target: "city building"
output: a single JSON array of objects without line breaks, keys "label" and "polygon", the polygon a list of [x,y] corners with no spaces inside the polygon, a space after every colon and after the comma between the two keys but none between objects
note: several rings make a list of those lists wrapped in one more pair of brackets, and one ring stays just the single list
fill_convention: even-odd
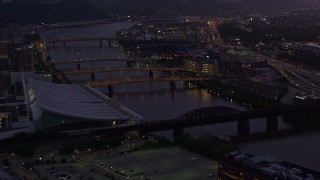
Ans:
[{"label": "city building", "polygon": [[4,129],[7,129],[9,127],[10,121],[11,120],[10,117],[10,113],[6,112],[1,112],[0,115],[0,131]]},{"label": "city building", "polygon": [[33,48],[29,46],[24,46],[24,44],[22,43],[17,43],[6,41],[0,41],[0,70],[7,70],[9,69],[15,71],[22,71],[20,70],[27,71],[33,71]]},{"label": "city building", "polygon": [[223,159],[219,161],[218,168],[218,180],[232,180],[236,179],[255,180],[272,180],[276,179],[281,180],[316,180],[320,178],[320,172],[315,171],[292,163],[285,161],[281,162],[277,162],[273,156],[269,154],[262,154],[254,156],[235,151],[225,155]]},{"label": "city building", "polygon": [[2,56],[3,57],[7,57],[8,55],[8,47],[10,43],[11,42],[2,40],[1,42],[0,40],[0,58]]},{"label": "city building", "polygon": [[32,47],[28,47],[25,46],[21,47],[14,49],[12,55],[11,53],[9,57],[11,69],[14,71],[32,71],[34,70],[33,53],[33,49]]},{"label": "city building", "polygon": [[184,64],[184,68],[188,71],[195,72],[199,74],[213,75],[217,73],[218,69],[217,60],[213,59],[211,59],[207,56],[203,57],[204,56],[198,56],[196,57],[185,59]]},{"label": "city building", "polygon": [[4,98],[7,97],[8,93],[9,76],[9,74],[4,72],[2,72],[0,71],[0,98]]},{"label": "city building", "polygon": [[6,56],[1,56],[0,54],[0,71],[5,71],[9,69],[9,58]]},{"label": "city building", "polygon": [[226,51],[228,52],[221,53],[221,57],[219,63],[219,73],[238,72],[250,71],[254,69],[255,68],[262,68],[267,67],[267,60],[263,58],[258,57],[257,54],[244,48],[233,48]]}]

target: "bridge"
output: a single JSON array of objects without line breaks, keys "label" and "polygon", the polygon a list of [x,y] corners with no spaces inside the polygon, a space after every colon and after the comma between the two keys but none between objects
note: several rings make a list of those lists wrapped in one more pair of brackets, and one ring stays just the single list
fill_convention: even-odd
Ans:
[{"label": "bridge", "polygon": [[[157,59],[153,59],[147,58],[149,59],[143,58],[134,58],[116,57],[108,57],[102,58],[104,57],[98,57],[100,58],[96,58],[74,59],[69,59],[57,61],[54,62],[55,65],[72,64],[88,63],[101,62],[131,62],[144,63],[148,63],[157,61]],[[174,56],[172,56],[162,56],[165,58],[170,58]]]},{"label": "bridge", "polygon": [[[151,16],[151,19],[160,18],[158,17],[163,17],[164,14],[168,14],[168,13],[172,15],[176,18],[182,17],[183,15],[177,11],[169,9],[158,9],[158,11]],[[168,18],[167,15],[166,18]]]},{"label": "bridge", "polygon": [[86,84],[92,87],[103,86],[109,86],[122,84],[126,84],[144,82],[154,82],[167,81],[171,82],[178,81],[198,81],[207,80],[206,78],[202,77],[160,77],[156,78],[135,78],[129,79],[131,78],[119,79],[109,80],[101,82],[92,81]]},{"label": "bridge", "polygon": [[63,60],[58,62],[54,62],[55,65],[73,64],[76,64],[76,68],[79,69],[81,68],[81,64],[83,63],[87,63],[104,62],[127,62],[127,67],[130,67],[131,63],[139,63],[152,64],[152,63],[157,60],[151,59],[138,59],[134,58],[134,59],[129,58],[117,57],[116,58],[112,57],[110,58],[90,58],[74,60]]},{"label": "bridge", "polygon": [[[233,108],[218,106],[200,108],[188,112],[174,119],[163,120],[147,121],[140,122],[133,124],[121,124],[109,127],[96,128],[81,130],[81,133],[102,134],[111,134],[122,133],[132,131],[148,132],[168,130],[173,129],[173,136],[176,137],[184,133],[184,128],[214,124],[233,122],[237,122],[238,136],[241,137],[247,137],[250,133],[250,127],[249,120],[258,120],[262,118],[267,118],[266,125],[267,133],[274,134],[278,131],[278,116],[286,116],[290,117],[291,121],[295,123],[307,123],[304,116],[309,113],[318,113],[320,109],[320,105],[312,105],[306,106],[296,105],[294,106],[287,106],[250,110],[238,110]],[[74,134],[79,133],[79,130],[73,130],[69,131],[63,131],[67,133]]]},{"label": "bridge", "polygon": [[157,82],[166,81],[170,82],[170,90],[173,91],[177,88],[176,87],[175,81],[199,81],[208,80],[204,77],[161,77],[153,78],[148,77],[150,78],[135,78],[129,79],[131,78],[118,79],[114,79],[101,82],[92,81],[87,83],[86,85],[88,85],[92,87],[104,86],[108,86],[108,93],[111,98],[113,95],[113,87],[114,85],[127,84],[133,83],[150,82]]},{"label": "bridge", "polygon": [[88,63],[99,62],[115,62],[113,61],[122,62],[136,62],[147,63],[151,63],[149,62],[154,60],[150,59],[134,59],[119,57],[115,57],[107,58],[109,57],[104,58],[100,57],[102,58],[87,58],[83,59],[69,60],[63,60],[54,62],[55,65],[72,64]]},{"label": "bridge", "polygon": [[105,68],[99,68],[91,69],[67,70],[62,72],[66,75],[89,74],[96,73],[110,72],[123,71],[147,71],[151,72],[156,71],[184,71],[184,69],[180,68],[174,68],[158,67],[140,68],[113,68],[107,67]]},{"label": "bridge", "polygon": [[45,41],[47,45],[52,43],[53,47],[55,47],[55,44],[58,43],[62,43],[63,47],[66,47],[66,43],[69,42],[75,42],[92,41],[98,41],[100,46],[101,47],[102,47],[102,43],[103,41],[107,41],[110,48],[112,44],[111,42],[116,40],[115,39],[114,37],[76,37],[74,38],[70,37],[68,38],[53,39],[49,39]]},{"label": "bridge", "polygon": [[[108,90],[109,96],[113,95],[113,85],[126,84],[145,82],[150,82],[169,81],[170,83],[170,88],[172,91],[175,90],[176,84],[175,86],[175,81],[201,81],[209,79],[209,77],[204,75],[196,77],[175,77],[177,72],[187,71],[186,70],[181,68],[156,67],[138,68],[112,68],[108,67],[104,68],[80,69],[79,65],[77,65],[77,69],[75,70],[68,70],[61,72],[56,72],[55,74],[57,78],[62,80],[65,79],[67,75],[90,74],[91,74],[91,81],[86,84],[92,87],[103,86],[108,86]],[[134,78],[114,79],[110,79],[105,81],[99,82],[97,82],[95,76],[96,73],[111,72],[115,72],[118,71],[148,71],[149,73],[149,77],[145,78]],[[154,71],[169,71],[171,77],[154,77]]]}]

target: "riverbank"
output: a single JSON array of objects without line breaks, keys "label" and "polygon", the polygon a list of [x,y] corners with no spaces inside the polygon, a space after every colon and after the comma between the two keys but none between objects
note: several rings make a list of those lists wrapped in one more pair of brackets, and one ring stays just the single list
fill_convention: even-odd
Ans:
[{"label": "riverbank", "polygon": [[77,27],[94,25],[101,24],[112,24],[121,23],[132,22],[129,20],[125,20],[121,21],[114,19],[116,20],[108,19],[101,19],[97,20],[93,20],[75,21],[61,22],[45,24],[45,23],[38,24],[22,25],[18,26],[18,28],[23,30],[24,31],[44,30],[56,29],[63,28],[68,28]]},{"label": "riverbank", "polygon": [[[200,82],[194,82],[199,88],[208,89],[209,93],[216,95],[225,97],[228,100],[241,104],[245,107],[249,109],[268,107],[277,107],[281,105],[281,103],[279,99],[270,98],[266,98],[262,96],[254,94],[247,89],[243,89],[236,86],[232,86],[224,83],[217,79],[213,79],[209,80]],[[283,89],[283,94],[285,94],[287,90]]]}]

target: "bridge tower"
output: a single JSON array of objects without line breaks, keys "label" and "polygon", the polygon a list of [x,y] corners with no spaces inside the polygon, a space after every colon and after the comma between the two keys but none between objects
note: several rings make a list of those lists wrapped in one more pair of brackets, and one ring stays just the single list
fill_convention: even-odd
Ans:
[{"label": "bridge tower", "polygon": [[108,42],[109,47],[112,47],[111,39],[109,39]]},{"label": "bridge tower", "polygon": [[[113,95],[114,90],[112,85],[108,85],[108,93],[109,97],[112,97]],[[111,76],[109,73],[109,77],[107,81],[111,81]]]},{"label": "bridge tower", "polygon": [[114,90],[112,85],[108,85],[108,93],[109,97],[112,97],[113,95]]},{"label": "bridge tower", "polygon": [[184,128],[180,127],[174,127],[173,130],[173,141],[176,142],[177,138],[183,135],[184,135]]},{"label": "bridge tower", "polygon": [[131,67],[131,64],[135,62],[130,58],[132,57],[129,57],[126,62],[127,62],[127,67]]},{"label": "bridge tower", "polygon": [[80,70],[81,66],[79,60],[77,60],[76,67],[77,65],[77,70]]},{"label": "bridge tower", "polygon": [[174,81],[170,81],[170,89],[171,91],[175,91],[176,87],[176,83]]},{"label": "bridge tower", "polygon": [[[170,80],[170,89],[171,91],[175,91],[176,87],[176,83],[172,80],[171,82]],[[173,79],[175,76],[175,71],[173,70],[170,72],[170,75]]]},{"label": "bridge tower", "polygon": [[95,75],[92,71],[91,73],[91,81],[94,82],[95,80]]},{"label": "bridge tower", "polygon": [[[149,70],[149,78],[153,78],[154,76],[154,74],[152,70]],[[152,68],[153,67],[153,63],[151,59],[150,58],[150,63],[149,67]]]},{"label": "bridge tower", "polygon": [[153,78],[154,76],[154,74],[152,70],[149,70],[149,78]]},{"label": "bridge tower", "polygon": [[[95,75],[92,71],[91,73],[91,81],[94,82],[95,80]],[[92,62],[91,67],[91,69],[94,69],[94,62]]]}]

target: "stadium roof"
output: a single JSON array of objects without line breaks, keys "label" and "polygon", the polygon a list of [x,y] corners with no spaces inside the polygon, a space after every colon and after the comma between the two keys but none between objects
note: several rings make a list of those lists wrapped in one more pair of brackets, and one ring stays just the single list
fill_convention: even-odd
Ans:
[{"label": "stadium roof", "polygon": [[43,111],[43,110],[65,116],[74,118],[90,120],[98,120],[102,121],[109,120],[139,120],[143,118],[125,107],[109,98],[98,91],[88,86],[83,86],[72,84],[58,84],[50,83],[28,78],[28,84],[27,82],[28,91],[28,95],[32,110],[33,117],[36,119],[40,117]]}]

